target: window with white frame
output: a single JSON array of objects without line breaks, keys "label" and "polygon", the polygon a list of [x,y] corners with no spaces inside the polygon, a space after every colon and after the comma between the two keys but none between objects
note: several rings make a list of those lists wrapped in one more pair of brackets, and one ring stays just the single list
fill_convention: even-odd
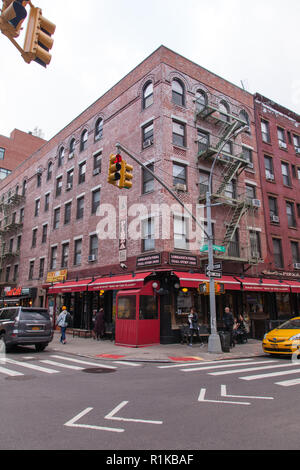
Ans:
[{"label": "window with white frame", "polygon": [[175,215],[174,218],[174,248],[177,249],[182,249],[187,250],[189,249],[188,234],[188,218],[187,218],[183,216],[179,216]]}]

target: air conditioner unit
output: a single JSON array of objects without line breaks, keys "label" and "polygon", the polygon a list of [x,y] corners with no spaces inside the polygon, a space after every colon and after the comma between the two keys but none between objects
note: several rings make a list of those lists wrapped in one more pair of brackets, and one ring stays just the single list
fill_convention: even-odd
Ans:
[{"label": "air conditioner unit", "polygon": [[72,159],[74,156],[74,152],[72,152],[68,155],[68,159]]},{"label": "air conditioner unit", "polygon": [[100,168],[95,168],[93,171],[93,175],[96,175],[100,173]]},{"label": "air conditioner unit", "polygon": [[71,190],[73,186],[72,183],[67,183],[66,190]]},{"label": "air conditioner unit", "polygon": [[300,270],[300,263],[294,263],[293,267],[294,265],[294,269]]},{"label": "air conditioner unit", "polygon": [[282,148],[286,149],[287,148],[287,144],[284,142],[283,141],[279,141],[279,147]]},{"label": "air conditioner unit", "polygon": [[279,223],[279,216],[275,215],[272,215],[271,217],[271,221],[277,223]]},{"label": "air conditioner unit", "polygon": [[88,257],[88,262],[93,262],[97,260],[97,256],[94,254],[90,255]]},{"label": "air conditioner unit", "polygon": [[274,178],[274,174],[270,173],[272,172],[266,171],[266,178],[268,181],[272,181],[276,178]]},{"label": "air conditioner unit", "polygon": [[295,150],[296,154],[300,154],[300,147],[295,147]]},{"label": "air conditioner unit", "polygon": [[175,189],[181,191],[186,191],[187,189],[186,185],[181,183],[177,183],[175,186]]},{"label": "air conditioner unit", "polygon": [[254,164],[252,162],[248,162],[247,167],[253,169],[254,168]]},{"label": "air conditioner unit", "polygon": [[152,145],[153,144],[153,140],[152,139],[148,139],[143,142],[143,147],[144,149]]},{"label": "air conditioner unit", "polygon": [[261,201],[257,199],[252,199],[252,205],[253,207],[257,207],[257,208],[261,207]]}]

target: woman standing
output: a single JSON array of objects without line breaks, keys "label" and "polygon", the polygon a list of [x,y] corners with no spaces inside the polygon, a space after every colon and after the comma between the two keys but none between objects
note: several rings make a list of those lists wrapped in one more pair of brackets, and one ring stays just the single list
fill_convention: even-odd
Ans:
[{"label": "woman standing", "polygon": [[99,339],[104,336],[105,332],[104,309],[103,311],[103,308],[99,308],[101,309],[97,312],[95,322],[95,329],[94,329],[97,340],[101,340]]}]

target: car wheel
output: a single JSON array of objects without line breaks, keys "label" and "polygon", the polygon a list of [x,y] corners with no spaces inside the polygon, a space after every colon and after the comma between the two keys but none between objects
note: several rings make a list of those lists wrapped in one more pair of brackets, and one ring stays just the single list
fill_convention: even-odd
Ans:
[{"label": "car wheel", "polygon": [[40,343],[42,344],[35,344],[35,348],[37,352],[41,352],[42,351],[47,347],[48,343],[46,344]]}]

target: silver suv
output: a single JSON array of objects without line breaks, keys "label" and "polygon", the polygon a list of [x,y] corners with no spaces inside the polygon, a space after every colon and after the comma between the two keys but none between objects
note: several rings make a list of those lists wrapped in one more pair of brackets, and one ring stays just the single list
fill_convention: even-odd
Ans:
[{"label": "silver suv", "polygon": [[31,307],[9,307],[0,309],[0,337],[4,342],[6,346],[6,350],[15,345],[35,345],[36,351],[43,351],[48,344],[53,338],[53,330],[48,309]]}]

